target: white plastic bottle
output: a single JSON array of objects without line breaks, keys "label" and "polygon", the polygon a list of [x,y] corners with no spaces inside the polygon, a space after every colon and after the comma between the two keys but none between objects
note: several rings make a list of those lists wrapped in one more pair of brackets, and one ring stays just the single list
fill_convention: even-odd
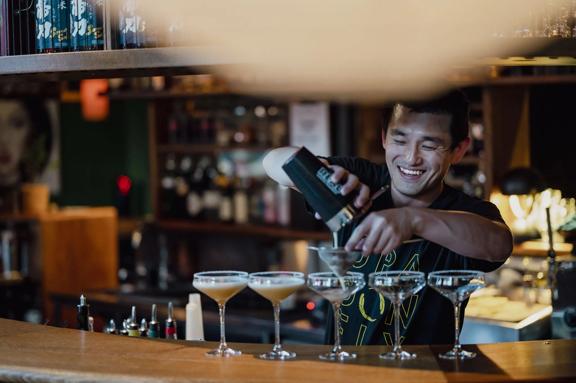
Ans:
[{"label": "white plastic bottle", "polygon": [[204,341],[203,319],[200,296],[197,292],[189,295],[189,301],[186,307],[186,340]]}]

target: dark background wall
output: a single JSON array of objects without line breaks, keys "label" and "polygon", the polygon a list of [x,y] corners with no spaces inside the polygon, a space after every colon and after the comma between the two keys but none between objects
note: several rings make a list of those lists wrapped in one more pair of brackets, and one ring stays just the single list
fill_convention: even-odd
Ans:
[{"label": "dark background wall", "polygon": [[89,205],[93,206],[116,205],[117,197],[115,190],[115,183],[118,176],[124,174],[130,176],[134,184],[129,203],[131,215],[138,216],[151,212],[148,179],[149,166],[148,155],[147,108],[146,102],[130,101],[111,102],[108,120],[96,123],[85,121],[82,116],[80,104],[72,103],[62,104],[60,112],[61,126],[61,194],[54,199],[62,206],[77,205]]},{"label": "dark background wall", "polygon": [[562,190],[563,197],[576,197],[576,85],[547,85],[545,86],[535,86],[531,88],[530,115],[531,137],[531,164],[542,173],[551,187]]}]

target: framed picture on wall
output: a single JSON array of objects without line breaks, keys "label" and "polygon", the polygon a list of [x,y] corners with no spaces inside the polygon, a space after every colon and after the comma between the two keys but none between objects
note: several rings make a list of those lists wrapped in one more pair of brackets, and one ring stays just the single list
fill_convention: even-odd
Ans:
[{"label": "framed picture on wall", "polygon": [[0,99],[0,189],[17,189],[22,183],[33,182],[47,183],[52,194],[57,194],[60,190],[60,180],[59,131],[59,110],[57,101],[34,98],[20,98],[16,99]]}]

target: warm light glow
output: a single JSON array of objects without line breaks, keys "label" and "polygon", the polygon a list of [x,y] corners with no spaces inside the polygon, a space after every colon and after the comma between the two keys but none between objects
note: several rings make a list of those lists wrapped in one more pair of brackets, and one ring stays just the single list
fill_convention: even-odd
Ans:
[{"label": "warm light glow", "polygon": [[108,91],[108,81],[104,79],[91,79],[89,80],[82,80],[80,83],[80,95],[82,111],[82,115],[86,121],[96,122],[103,121],[108,117],[109,111],[109,100],[107,95],[104,94]]},{"label": "warm light glow", "polygon": [[527,212],[521,208],[519,199],[517,195],[512,195],[510,196],[509,197],[509,201],[510,207],[512,211],[516,218],[521,219],[525,218],[527,216]]},{"label": "warm light glow", "polygon": [[545,189],[541,194],[541,199],[540,206],[544,209],[551,207],[552,202],[552,198],[551,189]]}]

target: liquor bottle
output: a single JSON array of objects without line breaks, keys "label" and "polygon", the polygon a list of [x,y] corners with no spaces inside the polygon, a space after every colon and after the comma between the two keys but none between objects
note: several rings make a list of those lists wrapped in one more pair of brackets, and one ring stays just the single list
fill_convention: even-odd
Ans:
[{"label": "liquor bottle", "polygon": [[287,227],[290,226],[291,221],[290,208],[290,189],[281,185],[277,185],[276,192],[276,206],[277,222],[279,225]]},{"label": "liquor bottle", "polygon": [[2,6],[2,22],[0,32],[2,39],[0,46],[4,55],[18,55],[31,54],[36,52],[35,45],[35,26],[34,1],[10,0],[4,0],[0,2]]},{"label": "liquor bottle", "polygon": [[219,221],[221,197],[222,193],[218,185],[218,178],[219,174],[212,161],[211,161],[204,173],[205,174],[203,183],[208,185],[203,194],[203,199],[204,213],[207,220],[215,221]]},{"label": "liquor bottle", "polygon": [[235,181],[235,187],[233,199],[234,215],[234,222],[237,224],[244,224],[248,223],[249,219],[249,203],[247,191],[247,182],[246,178],[237,177]]},{"label": "liquor bottle", "polygon": [[72,51],[95,50],[102,50],[104,46],[103,23],[103,6],[104,0],[70,0],[70,47]]},{"label": "liquor bottle", "polygon": [[234,209],[233,205],[234,193],[231,180],[230,178],[223,174],[219,174],[216,178],[216,183],[220,192],[220,202],[218,216],[219,214],[219,221],[227,223],[232,222],[234,218]]},{"label": "liquor bottle", "polygon": [[121,49],[141,48],[146,46],[146,36],[147,38],[146,22],[142,15],[138,6],[138,0],[123,0],[120,5],[118,19],[118,29],[119,39],[118,44]]},{"label": "liquor bottle", "polygon": [[264,209],[263,188],[261,184],[252,178],[248,188],[249,202],[249,209],[250,223],[257,224],[262,224],[264,221]]},{"label": "liquor bottle", "polygon": [[189,183],[192,166],[192,158],[189,156],[182,156],[175,180],[174,190],[175,192],[174,200],[173,217],[184,218],[188,217],[187,204],[187,198],[190,190]]},{"label": "liquor bottle", "polygon": [[193,219],[203,219],[203,189],[208,186],[203,183],[207,182],[207,176],[205,179],[205,173],[206,169],[209,164],[209,159],[205,156],[199,159],[194,169],[191,173],[191,179],[189,183],[190,187],[186,202],[186,209],[189,217]]},{"label": "liquor bottle", "polygon": [[67,0],[35,0],[36,16],[36,53],[47,53],[67,51],[69,47],[69,38],[68,34],[69,18],[69,9]]},{"label": "liquor bottle", "polygon": [[276,190],[276,186],[270,179],[264,183],[264,187],[262,191],[263,215],[263,220],[265,224],[277,224],[277,207]]},{"label": "liquor bottle", "polygon": [[183,109],[183,104],[179,102],[174,104],[172,113],[170,115],[168,121],[168,137],[169,143],[173,144],[180,143],[188,143],[189,138],[188,135],[188,121],[187,116]]},{"label": "liquor bottle", "polygon": [[176,156],[172,153],[170,153],[166,156],[164,168],[164,172],[163,176],[161,180],[161,204],[160,211],[164,217],[169,217],[173,216],[174,212],[175,188],[175,173],[177,164],[176,163]]},{"label": "liquor bottle", "polygon": [[184,20],[176,15],[173,15],[171,20],[168,22],[168,26],[166,36],[166,42],[167,46],[180,46],[184,45],[184,35],[183,37],[184,29]]}]

